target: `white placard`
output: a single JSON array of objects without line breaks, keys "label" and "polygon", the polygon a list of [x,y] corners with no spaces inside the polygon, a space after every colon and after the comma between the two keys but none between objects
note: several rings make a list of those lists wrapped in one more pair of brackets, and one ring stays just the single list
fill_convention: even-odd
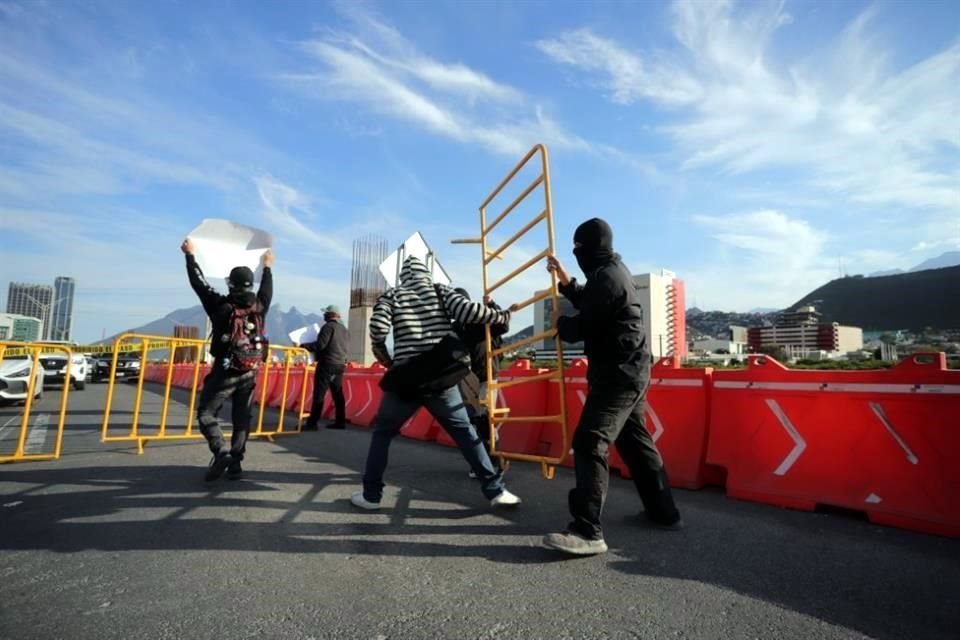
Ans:
[{"label": "white placard", "polygon": [[187,234],[194,246],[194,255],[205,276],[209,278],[227,278],[231,270],[237,266],[247,266],[255,273],[255,280],[259,280],[262,272],[260,263],[262,255],[273,246],[273,239],[269,232],[223,219],[204,219],[199,226]]},{"label": "white placard", "polygon": [[417,232],[411,236],[379,266],[379,270],[390,287],[396,287],[399,272],[404,260],[408,257],[413,256],[421,260],[431,271],[432,278],[435,283],[447,285],[451,284],[451,279],[441,265],[421,234]]},{"label": "white placard", "polygon": [[314,324],[299,328],[290,332],[288,335],[292,343],[296,345],[310,343],[316,341],[320,330],[320,325],[316,323]]}]

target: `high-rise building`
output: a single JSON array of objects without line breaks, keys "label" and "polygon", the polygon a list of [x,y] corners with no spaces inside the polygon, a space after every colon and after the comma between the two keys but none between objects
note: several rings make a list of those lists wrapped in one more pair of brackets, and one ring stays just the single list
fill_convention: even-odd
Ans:
[{"label": "high-rise building", "polygon": [[7,313],[39,319],[42,323],[43,333],[39,339],[49,339],[49,329],[51,322],[51,315],[53,303],[53,287],[46,285],[40,285],[11,282],[8,289],[7,308]]},{"label": "high-rise building", "polygon": [[48,334],[48,339],[55,340],[70,341],[72,332],[74,295],[75,291],[75,280],[69,277],[61,276],[55,279],[52,316]]},{"label": "high-rise building", "polygon": [[6,314],[0,314],[0,340],[18,341],[25,342],[35,342],[41,340],[43,332],[43,325],[42,321],[36,318],[15,314]]},{"label": "high-rise building", "polygon": [[[649,351],[656,358],[674,355],[685,358],[687,351],[684,283],[673,272],[662,270],[658,273],[634,275],[634,283],[640,295],[645,332]],[[534,312],[536,332],[547,331],[549,327],[553,303],[550,297],[536,304]],[[572,315],[577,312],[565,298],[560,298],[560,310],[562,315]],[[565,345],[575,354],[583,349],[583,343]],[[548,351],[553,349],[553,339],[547,339],[541,345],[542,350]]]}]

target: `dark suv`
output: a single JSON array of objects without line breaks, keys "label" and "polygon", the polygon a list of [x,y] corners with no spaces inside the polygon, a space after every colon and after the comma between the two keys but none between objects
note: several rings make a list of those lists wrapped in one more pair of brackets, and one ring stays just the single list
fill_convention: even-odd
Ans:
[{"label": "dark suv", "polygon": [[[120,354],[117,361],[116,376],[116,380],[127,379],[137,379],[140,374],[140,355],[128,354]],[[109,379],[112,362],[112,357],[105,357],[97,360],[93,375],[93,382],[101,382]]]}]

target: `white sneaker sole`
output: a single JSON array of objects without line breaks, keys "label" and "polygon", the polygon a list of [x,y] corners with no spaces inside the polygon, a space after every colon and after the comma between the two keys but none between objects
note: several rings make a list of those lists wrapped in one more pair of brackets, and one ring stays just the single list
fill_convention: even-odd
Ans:
[{"label": "white sneaker sole", "polygon": [[362,497],[362,493],[356,493],[351,496],[350,501],[352,505],[358,508],[369,511],[375,511],[381,509],[380,504],[368,502]]}]

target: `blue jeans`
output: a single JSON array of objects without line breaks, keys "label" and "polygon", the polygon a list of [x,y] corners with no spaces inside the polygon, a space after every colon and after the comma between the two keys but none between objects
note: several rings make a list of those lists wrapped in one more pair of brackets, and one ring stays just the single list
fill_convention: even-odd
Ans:
[{"label": "blue jeans", "polygon": [[408,399],[391,392],[385,392],[376,417],[363,479],[363,495],[366,500],[377,503],[381,500],[384,486],[383,475],[388,463],[388,455],[390,443],[410,417],[421,407],[425,407],[441,425],[456,443],[466,460],[482,481],[482,490],[485,497],[491,499],[499,495],[504,489],[501,473],[496,470],[477,433],[469,418],[460,393],[456,386],[443,391],[416,399]]}]

